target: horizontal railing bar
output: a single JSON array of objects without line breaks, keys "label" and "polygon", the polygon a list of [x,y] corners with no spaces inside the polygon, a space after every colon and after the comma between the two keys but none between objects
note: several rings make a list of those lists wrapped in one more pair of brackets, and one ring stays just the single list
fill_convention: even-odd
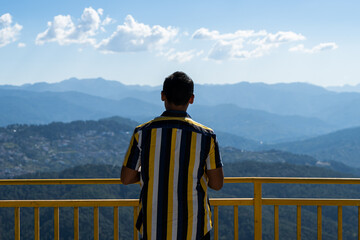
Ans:
[{"label": "horizontal railing bar", "polygon": [[360,206],[360,199],[333,199],[313,198],[263,198],[262,201],[262,205],[292,205],[311,206]]},{"label": "horizontal railing bar", "polygon": [[[272,183],[295,184],[360,184],[360,178],[309,178],[287,177],[225,177],[224,183]],[[0,179],[0,185],[58,185],[81,184],[122,184],[120,178],[85,178],[83,179]]]},{"label": "horizontal railing bar", "polygon": [[125,207],[130,206],[134,207],[139,205],[139,199],[73,199],[69,200],[67,199],[65,200],[0,200],[0,207],[109,207],[120,206]]},{"label": "horizontal railing bar", "polygon": [[[130,206],[134,207],[139,205],[139,199],[67,199],[65,200],[0,200],[0,207],[101,207]],[[335,199],[305,198],[262,198],[262,205],[288,205],[315,206],[319,205],[324,206],[360,206],[360,199]],[[212,198],[209,203],[213,206],[234,206],[238,205],[249,206],[254,204],[253,198]]]},{"label": "horizontal railing bar", "polygon": [[[68,199],[64,200],[0,200],[0,207],[113,207],[130,206],[134,207],[139,205],[139,200],[137,199],[83,199]],[[249,205],[253,205],[253,198],[212,198],[209,203],[213,206],[222,206]]]},{"label": "horizontal railing bar", "polygon": [[63,185],[92,184],[122,184],[120,178],[91,178],[87,179],[1,179],[0,181],[0,185]]},{"label": "horizontal railing bar", "polygon": [[213,198],[211,199],[210,200],[210,205],[213,206],[234,206],[238,205],[247,206],[255,204],[253,198]]},{"label": "horizontal railing bar", "polygon": [[257,182],[258,183],[274,183],[295,184],[360,184],[360,178],[316,178],[296,177],[225,177],[224,183],[253,183]]}]

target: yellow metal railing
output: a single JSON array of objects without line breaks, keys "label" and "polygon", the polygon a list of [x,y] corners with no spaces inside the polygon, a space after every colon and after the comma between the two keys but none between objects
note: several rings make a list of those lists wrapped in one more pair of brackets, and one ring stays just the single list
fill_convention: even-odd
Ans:
[{"label": "yellow metal railing", "polygon": [[[214,209],[214,239],[217,240],[219,235],[218,220],[218,206],[233,206],[234,210],[234,239],[239,239],[238,206],[253,206],[254,210],[254,239],[258,240],[262,239],[262,206],[266,205],[270,205],[274,206],[274,240],[279,239],[279,206],[288,205],[297,206],[297,239],[301,240],[301,206],[317,206],[317,239],[322,240],[322,206],[338,206],[338,239],[342,240],[342,206],[358,206],[358,239],[360,239],[360,199],[339,199],[307,198],[262,198],[262,183],[274,184],[360,184],[360,179],[356,178],[307,178],[241,177],[226,177],[224,183],[252,183],[254,187],[254,194],[253,198],[214,198],[209,200]],[[119,239],[119,228],[118,207],[133,207],[134,211],[134,239],[138,240],[138,235],[135,228],[135,222],[138,211],[138,199],[88,199],[86,200],[0,200],[0,208],[14,208],[15,224],[14,222],[15,236],[15,240],[20,240],[20,208],[34,208],[34,226],[35,240],[40,240],[40,218],[39,216],[40,208],[47,207],[54,208],[54,239],[58,240],[60,235],[59,228],[59,217],[60,213],[59,209],[63,207],[72,207],[74,210],[74,240],[79,239],[79,207],[93,207],[94,225],[94,240],[99,240],[99,207],[113,207],[114,217],[113,223],[114,233],[114,240]],[[11,179],[9,180],[0,180],[0,185],[53,185],[76,184],[121,184],[120,179]]]}]

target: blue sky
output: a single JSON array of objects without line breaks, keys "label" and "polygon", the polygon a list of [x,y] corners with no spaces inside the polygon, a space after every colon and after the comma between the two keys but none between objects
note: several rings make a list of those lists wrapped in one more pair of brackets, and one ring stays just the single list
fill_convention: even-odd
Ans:
[{"label": "blue sky", "polygon": [[329,86],[360,83],[360,71],[358,60],[360,53],[360,18],[358,13],[360,5],[357,1],[227,1],[139,1],[87,1],[83,0],[39,1],[2,0],[0,8],[0,84],[18,85],[26,83],[44,82],[56,82],[73,77],[82,78],[91,78],[100,77],[111,80],[116,80],[127,84],[160,85],[165,77],[174,71],[180,70],[188,73],[196,83],[233,83],[242,81],[271,83],[284,82],[306,82],[323,86]]}]

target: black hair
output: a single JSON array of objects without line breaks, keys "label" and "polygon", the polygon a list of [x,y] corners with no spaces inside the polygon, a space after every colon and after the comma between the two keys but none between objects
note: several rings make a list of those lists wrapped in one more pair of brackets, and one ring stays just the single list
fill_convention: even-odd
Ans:
[{"label": "black hair", "polygon": [[172,74],[166,78],[163,84],[163,93],[166,97],[169,102],[174,104],[177,105],[186,105],[193,94],[194,88],[194,84],[192,80],[188,75],[183,72],[177,71]]}]

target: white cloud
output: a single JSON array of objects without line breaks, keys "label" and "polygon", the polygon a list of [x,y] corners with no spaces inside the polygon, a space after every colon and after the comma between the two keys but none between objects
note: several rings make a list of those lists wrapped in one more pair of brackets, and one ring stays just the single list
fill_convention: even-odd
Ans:
[{"label": "white cloud", "polygon": [[253,30],[239,30],[233,33],[221,34],[217,31],[211,31],[205,28],[201,28],[197,30],[196,30],[194,34],[192,36],[193,39],[206,40],[237,40],[249,38],[253,37],[266,36],[267,34],[265,30],[263,30],[256,32]]},{"label": "white cloud", "polygon": [[219,39],[220,33],[217,31],[209,31],[209,30],[205,28],[201,28],[197,30],[196,30],[192,36],[193,39],[208,40],[215,40]]},{"label": "white cloud", "polygon": [[12,24],[12,16],[8,13],[1,15],[0,18],[0,47],[3,47],[11,43],[16,41],[19,34],[22,29],[22,26],[16,23],[17,24]]},{"label": "white cloud", "polygon": [[151,26],[147,25],[143,23],[139,23],[129,14],[125,19],[124,25],[118,25],[116,30],[109,38],[102,40],[98,46],[99,50],[112,53],[119,52],[134,52],[151,50],[160,49],[167,43],[174,38],[178,34],[178,30],[172,27],[165,28],[159,25]]},{"label": "white cloud", "polygon": [[212,59],[218,61],[229,59],[244,59],[255,58],[260,57],[269,52],[271,48],[277,47],[277,45],[275,44],[267,44],[259,45],[258,47],[250,49],[248,48],[245,49],[242,42],[240,41],[228,41],[220,40],[222,41],[217,41],[214,46],[210,49],[208,56],[208,59]]},{"label": "white cloud", "polygon": [[195,51],[197,50],[182,51],[182,52],[174,50],[173,48],[168,51],[159,55],[165,56],[169,61],[175,61],[181,63],[187,62],[192,60],[195,57],[199,56],[204,52],[202,51]]},{"label": "white cloud", "polygon": [[99,15],[103,15],[104,10],[101,8],[100,7],[97,11]]},{"label": "white cloud", "polygon": [[321,52],[319,51],[334,50],[338,48],[338,47],[336,43],[332,42],[327,42],[329,43],[321,43],[317,45],[310,49],[305,48],[303,44],[300,44],[296,46],[289,49],[289,51],[294,52],[302,52],[311,54]]},{"label": "white cloud", "polygon": [[107,17],[102,21],[101,25],[107,25],[115,22],[115,20],[109,17]]},{"label": "white cloud", "polygon": [[269,33],[267,36],[268,41],[271,42],[279,43],[288,42],[298,41],[302,41],[306,39],[302,34],[299,34],[292,32],[289,31],[287,32],[280,31],[274,34]]},{"label": "white cloud", "polygon": [[200,28],[194,32],[191,39],[202,40],[210,40],[215,42],[214,44],[208,53],[208,59],[213,59],[218,61],[223,60],[240,59],[244,59],[260,57],[270,52],[272,48],[276,48],[283,44],[296,41],[302,41],[306,39],[303,35],[289,31],[281,31],[274,33],[269,33],[264,30],[257,31],[251,30],[239,30],[232,33],[221,34],[217,31],[211,31],[205,28]]},{"label": "white cloud", "polygon": [[[100,40],[95,38],[102,32],[106,32],[104,26],[117,22],[109,17],[103,17],[104,13],[103,9],[94,10],[92,7],[85,8],[80,19],[75,23],[73,19],[70,15],[59,15],[54,17],[53,21],[48,22],[48,28],[43,32],[38,34],[36,40],[36,44],[42,45],[48,42],[55,42],[60,45],[77,44],[87,44],[92,46],[104,53],[128,52],[151,51],[164,52],[166,44],[175,39],[178,34],[178,29],[171,27],[164,27],[157,25],[152,26],[137,22],[131,15],[126,16],[124,23],[117,26],[116,30],[107,38]],[[170,52],[166,55],[167,59],[183,62],[193,58],[194,51],[188,51],[186,52]]]},{"label": "white cloud", "polygon": [[218,40],[215,44],[211,49],[208,54],[208,58],[216,60],[231,59],[235,57],[236,54],[239,58],[244,54],[240,52],[243,47],[242,42],[243,41],[235,42],[231,42],[222,40]]},{"label": "white cloud", "polygon": [[21,48],[27,47],[26,46],[26,44],[24,43],[18,43],[18,47]]},{"label": "white cloud", "polygon": [[43,32],[38,34],[36,40],[36,44],[41,45],[47,42],[56,42],[61,45],[72,44],[72,43],[81,44],[88,44],[95,45],[97,41],[93,38],[97,33],[101,24],[100,14],[102,14],[102,10],[95,11],[91,6],[90,8],[85,8],[81,17],[77,25],[74,23],[70,15],[61,15],[55,16],[53,21],[48,23],[48,28]]}]

